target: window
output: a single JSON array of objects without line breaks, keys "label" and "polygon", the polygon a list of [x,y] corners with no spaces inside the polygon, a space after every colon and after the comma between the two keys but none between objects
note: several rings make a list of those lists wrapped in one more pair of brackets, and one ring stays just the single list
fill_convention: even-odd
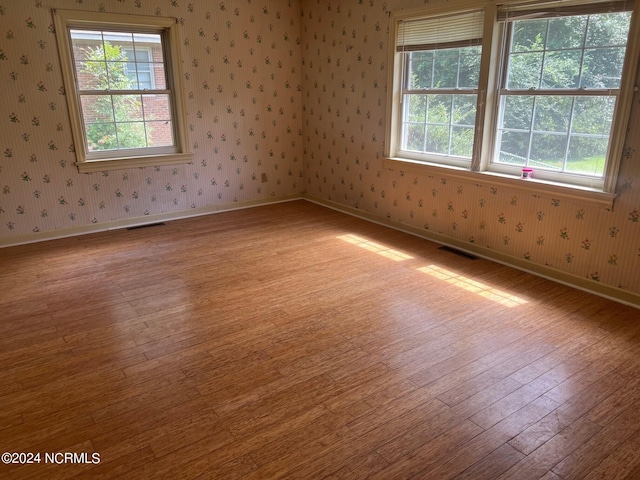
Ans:
[{"label": "window", "polygon": [[177,27],[174,19],[57,10],[55,14],[56,27],[79,170],[85,172],[155,165],[185,163],[191,161],[191,155],[187,153],[179,69]]},{"label": "window", "polygon": [[400,151],[409,158],[431,160],[454,165],[469,165],[473,148],[483,24],[482,11],[456,15],[447,15],[433,19],[402,22],[396,47],[402,56],[402,118]]},{"label": "window", "polygon": [[613,192],[628,118],[638,53],[638,35],[628,34],[639,29],[631,21],[632,2],[586,3],[547,1],[542,4],[512,2],[496,7],[489,1],[481,12],[453,12],[430,9],[430,13],[402,12],[394,16],[392,33],[394,44],[389,109],[391,113],[387,127],[387,165],[394,169],[409,166],[445,167],[464,172],[485,172],[508,183],[520,177],[523,167],[533,168],[535,180],[526,188],[569,187],[591,193]]}]

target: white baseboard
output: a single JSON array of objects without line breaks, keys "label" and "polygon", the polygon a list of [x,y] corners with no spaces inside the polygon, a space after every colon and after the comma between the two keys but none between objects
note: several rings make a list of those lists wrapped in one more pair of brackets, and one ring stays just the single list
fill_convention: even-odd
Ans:
[{"label": "white baseboard", "polygon": [[306,200],[367,221],[398,230],[440,244],[510,267],[571,287],[640,309],[640,295],[629,291],[607,285],[553,268],[499,252],[431,231],[393,221],[350,207],[334,202],[318,198],[305,194],[302,198]]},{"label": "white baseboard", "polygon": [[141,226],[168,221],[188,218],[260,206],[297,200],[302,198],[300,194],[249,201],[190,209],[174,212],[170,212],[94,224],[17,236],[0,238],[0,248],[76,236],[118,229]]}]

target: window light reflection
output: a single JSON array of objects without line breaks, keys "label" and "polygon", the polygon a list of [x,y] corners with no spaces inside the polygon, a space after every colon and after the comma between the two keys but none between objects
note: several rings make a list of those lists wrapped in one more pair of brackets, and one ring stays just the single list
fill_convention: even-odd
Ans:
[{"label": "window light reflection", "polygon": [[503,305],[509,308],[519,306],[528,302],[524,299],[481,283],[434,265],[418,268],[418,270],[439,279],[473,293]]},{"label": "window light reflection", "polygon": [[413,257],[402,252],[368,240],[353,234],[348,234],[346,235],[338,236],[337,238],[348,243],[352,244],[364,249],[378,254],[386,258],[396,261],[401,261],[414,258]]}]

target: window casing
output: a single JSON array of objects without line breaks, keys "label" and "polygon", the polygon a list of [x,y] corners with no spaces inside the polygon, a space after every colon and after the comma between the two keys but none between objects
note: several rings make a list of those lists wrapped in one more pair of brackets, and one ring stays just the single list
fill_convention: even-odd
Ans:
[{"label": "window casing", "polygon": [[[596,198],[599,204],[611,205],[628,117],[638,55],[638,23],[629,10],[634,6],[628,2],[576,4],[569,2],[545,2],[545,7],[512,3],[497,7],[488,2],[485,6],[478,83],[472,152],[464,146],[466,162],[449,155],[434,155],[426,150],[416,153],[407,129],[407,119],[415,118],[406,97],[418,93],[411,89],[410,65],[413,57],[421,55],[421,49],[404,50],[395,48],[390,76],[390,87],[385,163],[389,168],[421,170],[448,168],[457,175],[471,178],[479,173],[488,174],[501,183],[519,185],[529,189],[546,189],[546,183],[553,192],[562,191],[562,187],[582,190],[566,194]],[[461,1],[459,10],[451,12],[451,7],[442,7],[438,10],[400,12],[393,17],[391,33],[394,44],[402,44],[403,23],[418,21],[436,24],[443,15],[468,15]],[[534,181],[525,187],[519,179],[524,166],[534,169]],[[617,36],[596,35],[604,23],[619,25]],[[463,94],[460,84],[456,86],[449,94]],[[616,68],[602,69],[604,59]]]},{"label": "window casing", "polygon": [[190,162],[192,156],[188,151],[184,117],[176,19],[57,10],[54,16],[77,159],[76,165],[81,172],[86,172]]}]

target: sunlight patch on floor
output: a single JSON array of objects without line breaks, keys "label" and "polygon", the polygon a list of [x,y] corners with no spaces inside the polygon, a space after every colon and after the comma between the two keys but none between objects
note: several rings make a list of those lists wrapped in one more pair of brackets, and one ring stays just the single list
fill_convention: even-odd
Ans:
[{"label": "sunlight patch on floor", "polygon": [[419,271],[461,288],[465,290],[503,305],[510,308],[525,304],[527,301],[521,298],[490,286],[455,273],[434,265],[418,268]]},{"label": "sunlight patch on floor", "polygon": [[414,258],[413,257],[402,252],[368,240],[362,237],[352,234],[349,234],[336,237],[341,240],[377,254],[395,261],[401,261]]}]

